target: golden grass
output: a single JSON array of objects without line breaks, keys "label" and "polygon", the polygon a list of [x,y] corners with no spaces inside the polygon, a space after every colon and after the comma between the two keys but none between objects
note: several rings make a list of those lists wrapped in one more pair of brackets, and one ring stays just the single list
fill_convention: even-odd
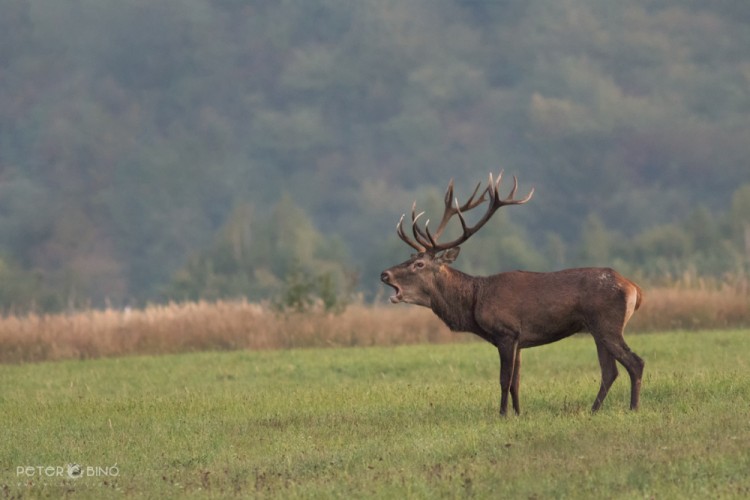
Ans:
[{"label": "golden grass", "polygon": [[80,359],[137,354],[165,354],[205,350],[262,349],[277,349],[303,347],[391,345],[433,342],[438,343],[455,341],[467,337],[451,333],[429,310],[415,307],[371,307],[359,305],[349,306],[343,313],[335,314],[316,311],[302,313],[292,312],[280,313],[265,305],[241,301],[220,301],[147,306],[141,310],[94,310],[69,314],[11,316],[0,319],[0,363],[12,363],[67,359]]},{"label": "golden grass", "polygon": [[[80,359],[141,354],[165,354],[205,350],[272,349],[303,347],[390,345],[468,341],[474,339],[471,335],[452,333],[427,309],[411,306],[376,306],[352,305],[339,315],[317,311],[301,313],[275,311],[268,306],[244,301],[221,301],[158,305],[152,305],[140,310],[93,310],[69,314],[9,316],[0,319],[0,363],[17,363],[69,359]],[[647,289],[642,307],[634,316],[628,327],[629,332],[689,329],[736,328],[750,326],[750,292],[747,287],[721,285],[716,287],[679,287]]]},{"label": "golden grass", "polygon": [[750,326],[750,291],[746,283],[727,285],[690,287],[676,286],[650,289],[644,291],[644,300],[640,309],[635,313],[628,326],[628,331],[660,331],[674,329],[692,330],[705,329],[739,328]]}]

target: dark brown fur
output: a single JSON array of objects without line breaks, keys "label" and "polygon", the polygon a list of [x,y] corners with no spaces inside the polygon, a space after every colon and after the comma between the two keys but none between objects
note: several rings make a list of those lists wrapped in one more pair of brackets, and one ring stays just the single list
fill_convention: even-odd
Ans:
[{"label": "dark brown fur", "polygon": [[396,290],[391,302],[407,302],[431,308],[452,330],[474,333],[497,347],[500,358],[501,414],[506,415],[510,392],[515,413],[520,413],[519,392],[521,349],[552,343],[582,331],[590,332],[596,344],[602,375],[600,390],[592,407],[592,412],[599,409],[618,374],[616,360],[624,366],[631,379],[630,409],[638,409],[644,361],[629,348],[623,337],[623,330],[631,315],[641,305],[642,293],[639,287],[610,268],[584,268],[545,273],[514,271],[483,277],[471,276],[449,267],[460,251],[458,247],[440,253],[429,250],[413,255],[408,261],[383,271],[381,280]]}]

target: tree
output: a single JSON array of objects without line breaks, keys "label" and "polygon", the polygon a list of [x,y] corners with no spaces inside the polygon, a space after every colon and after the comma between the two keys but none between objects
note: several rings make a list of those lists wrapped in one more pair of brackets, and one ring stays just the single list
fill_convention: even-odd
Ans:
[{"label": "tree", "polygon": [[318,232],[305,212],[287,195],[283,195],[267,214],[259,214],[254,205],[240,204],[234,209],[222,228],[218,230],[211,247],[192,256],[183,268],[174,275],[171,284],[164,291],[164,296],[185,300],[232,298],[242,296],[256,300],[272,298],[280,306],[303,310],[320,299],[326,309],[335,309],[345,302],[351,290],[346,278],[348,259],[345,248],[340,239],[331,236],[325,237]]}]

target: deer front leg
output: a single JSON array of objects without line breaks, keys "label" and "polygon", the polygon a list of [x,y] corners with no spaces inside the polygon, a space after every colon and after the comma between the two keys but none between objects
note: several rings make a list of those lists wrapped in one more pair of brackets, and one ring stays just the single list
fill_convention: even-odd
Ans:
[{"label": "deer front leg", "polygon": [[520,379],[521,357],[521,351],[517,341],[516,343],[514,361],[512,383],[511,381],[510,392],[514,410],[516,414],[520,414],[520,408],[519,391]]},{"label": "deer front leg", "polygon": [[517,382],[514,375],[514,369],[516,365],[516,356],[518,352],[518,341],[514,339],[508,339],[499,342],[498,348],[500,359],[500,385],[501,389],[500,410],[500,415],[504,417],[507,413],[508,401],[508,396],[512,383],[516,382],[513,392],[513,404],[516,414],[520,413],[520,409],[518,401]]}]

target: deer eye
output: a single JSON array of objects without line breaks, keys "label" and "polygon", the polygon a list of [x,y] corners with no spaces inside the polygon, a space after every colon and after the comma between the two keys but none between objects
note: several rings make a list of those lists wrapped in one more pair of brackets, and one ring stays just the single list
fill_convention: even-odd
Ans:
[{"label": "deer eye", "polygon": [[416,261],[414,265],[416,269],[421,269],[425,267],[425,263],[422,261]]}]

